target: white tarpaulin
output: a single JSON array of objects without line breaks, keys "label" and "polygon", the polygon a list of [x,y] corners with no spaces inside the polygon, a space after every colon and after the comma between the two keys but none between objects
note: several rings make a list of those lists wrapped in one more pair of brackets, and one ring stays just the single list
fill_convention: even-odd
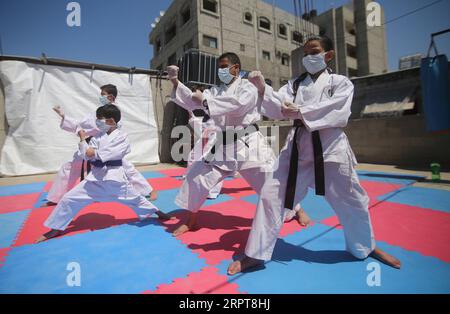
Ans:
[{"label": "white tarpaulin", "polygon": [[131,144],[131,152],[126,158],[134,163],[158,163],[158,131],[153,108],[150,80],[147,74],[127,74],[96,70],[35,64],[18,61],[0,61],[0,79],[3,83],[5,95],[5,113],[9,128],[6,140],[1,152],[0,173],[4,175],[26,175],[57,171],[62,164],[71,158],[78,146],[79,137],[60,129],[60,117],[51,109],[59,104],[67,115],[80,120],[88,114],[94,114],[99,104],[100,86],[107,84],[117,85],[119,92],[117,103],[122,112],[122,128],[129,136]]}]

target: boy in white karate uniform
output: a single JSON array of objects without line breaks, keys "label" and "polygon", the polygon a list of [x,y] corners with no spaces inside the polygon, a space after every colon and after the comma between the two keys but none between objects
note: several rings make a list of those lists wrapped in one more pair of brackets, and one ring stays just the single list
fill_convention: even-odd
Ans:
[{"label": "boy in white karate uniform", "polygon": [[[58,172],[48,193],[47,200],[47,206],[52,206],[58,203],[65,193],[71,190],[79,181],[84,161],[82,157],[76,152],[72,160],[65,163]],[[79,121],[65,115],[60,107],[55,107],[54,109],[62,119],[61,122],[61,128],[66,131],[76,134],[81,130],[84,130],[87,137],[95,136],[101,132],[96,124],[96,118],[94,114],[86,116],[83,120]],[[150,199],[154,201],[157,197],[157,193],[143,176],[136,169],[131,162],[123,159],[123,165],[126,174],[130,182],[141,195],[146,196],[150,195]],[[101,105],[113,104],[118,96],[118,91],[115,85],[108,84],[101,87],[101,95],[99,101]]]},{"label": "boy in white karate uniform", "polygon": [[190,168],[175,201],[177,205],[191,212],[187,222],[183,224],[174,231],[173,235],[177,236],[196,228],[196,214],[206,199],[210,190],[226,177],[237,172],[246,180],[256,193],[259,193],[265,181],[267,173],[271,171],[275,157],[274,153],[256,124],[261,118],[257,105],[258,94],[256,88],[247,80],[240,77],[241,63],[239,57],[234,53],[227,52],[218,57],[218,76],[222,83],[220,86],[215,86],[208,90],[193,92],[178,80],[178,68],[170,65],[167,70],[170,79],[174,86],[172,100],[180,106],[189,111],[200,109],[205,111],[213,121],[216,128],[215,143],[207,142],[213,146],[209,153],[201,160],[195,161]]},{"label": "boy in white karate uniform", "polygon": [[308,73],[290,81],[277,92],[264,83],[264,78],[260,72],[252,72],[248,79],[257,87],[260,97],[262,113],[270,118],[279,119],[289,118],[295,120],[294,127],[287,138],[285,146],[280,153],[274,172],[267,180],[261,192],[256,214],[245,250],[245,257],[232,263],[227,272],[232,275],[270,260],[286,213],[284,207],[292,209],[292,205],[301,201],[306,195],[308,187],[315,188],[316,194],[323,195],[336,213],[343,228],[347,250],[358,259],[364,259],[371,256],[395,268],[400,268],[400,261],[376,247],[368,208],[369,198],[360,184],[355,170],[356,160],[343,129],[346,125],[350,116],[354,87],[350,80],[343,76],[329,73],[327,66],[334,56],[333,43],[328,37],[312,37],[305,43],[303,63]]},{"label": "boy in white karate uniform", "polygon": [[79,131],[80,140],[78,154],[92,164],[92,170],[84,180],[63,196],[44,224],[50,231],[39,238],[36,242],[41,242],[60,235],[67,227],[80,210],[94,202],[119,202],[132,208],[140,219],[147,219],[154,213],[161,219],[171,219],[168,215],[161,212],[149,201],[136,190],[127,177],[123,164],[124,157],[130,152],[130,145],[127,134],[116,127],[121,118],[120,110],[114,105],[106,105],[97,109],[97,124],[101,132],[91,139],[88,145],[86,141],[86,135],[83,129]]}]

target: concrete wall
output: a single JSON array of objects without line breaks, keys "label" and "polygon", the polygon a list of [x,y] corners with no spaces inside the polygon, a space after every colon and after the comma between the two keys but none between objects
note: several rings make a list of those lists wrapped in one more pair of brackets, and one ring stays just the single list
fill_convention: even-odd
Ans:
[{"label": "concrete wall", "polygon": [[345,131],[359,162],[380,164],[397,165],[405,167],[422,168],[428,168],[432,162],[439,162],[444,169],[450,169],[450,131],[438,133],[430,133],[426,131],[425,121],[422,115],[411,116],[369,119],[359,119],[351,121]]}]

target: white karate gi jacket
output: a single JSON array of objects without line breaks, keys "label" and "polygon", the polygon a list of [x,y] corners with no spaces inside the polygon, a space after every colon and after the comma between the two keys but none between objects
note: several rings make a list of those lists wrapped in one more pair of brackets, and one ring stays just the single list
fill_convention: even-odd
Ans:
[{"label": "white karate gi jacket", "polygon": [[[257,90],[247,79],[237,78],[232,84],[228,86],[224,84],[212,88],[203,92],[204,100],[208,107],[207,111],[218,131],[226,131],[228,127],[236,127],[236,129],[242,129],[258,122],[261,118],[257,105]],[[225,171],[233,171],[264,167],[262,168],[271,167],[275,158],[272,148],[267,143],[263,135],[259,132],[254,132],[241,138],[234,143],[230,141],[226,147],[220,146],[216,151],[216,156],[223,156],[220,160],[213,159],[210,164],[219,168]],[[192,100],[192,91],[180,82],[172,94],[172,101],[187,110],[192,111],[196,109],[206,109],[201,105]],[[217,136],[211,144],[215,144],[221,137]]]},{"label": "white karate gi jacket", "polygon": [[[353,95],[354,87],[351,81],[344,76],[329,73],[324,71],[314,83],[309,74],[300,84],[295,103],[298,107],[300,113],[298,118],[301,118],[305,126],[297,137],[297,141],[299,148],[299,157],[301,161],[314,161],[311,132],[319,130],[323,150],[324,162],[330,162],[345,163],[350,162],[355,166],[357,162],[343,129],[347,125],[351,112],[351,106]],[[276,93],[271,86],[266,85],[265,94],[259,99],[262,114],[273,119],[286,119],[281,112],[281,107],[284,101],[293,102],[294,98],[293,93],[293,86],[295,79],[292,79]],[[285,149],[292,144],[295,130],[291,130],[287,137]]]}]

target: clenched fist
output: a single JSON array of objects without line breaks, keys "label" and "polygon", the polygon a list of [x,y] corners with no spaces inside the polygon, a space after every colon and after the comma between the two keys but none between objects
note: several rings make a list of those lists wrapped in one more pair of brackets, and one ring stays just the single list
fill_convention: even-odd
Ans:
[{"label": "clenched fist", "polygon": [[203,100],[203,94],[200,90],[196,90],[192,95],[192,100],[197,103],[200,104],[202,104]]},{"label": "clenched fist", "polygon": [[171,80],[176,79],[178,78],[179,68],[180,67],[173,65],[169,65],[166,70],[168,74],[168,78]]},{"label": "clenched fist", "polygon": [[292,119],[299,119],[300,117],[300,111],[298,108],[297,104],[288,101],[284,101],[286,102],[283,102],[281,110],[282,114],[287,118]]},{"label": "clenched fist", "polygon": [[264,77],[260,71],[253,71],[249,74],[248,78],[249,82],[251,82],[258,90],[259,94],[264,94],[265,90],[265,81]]}]

